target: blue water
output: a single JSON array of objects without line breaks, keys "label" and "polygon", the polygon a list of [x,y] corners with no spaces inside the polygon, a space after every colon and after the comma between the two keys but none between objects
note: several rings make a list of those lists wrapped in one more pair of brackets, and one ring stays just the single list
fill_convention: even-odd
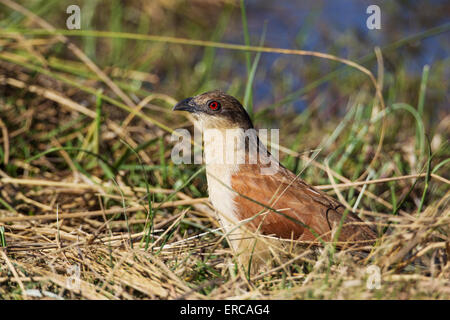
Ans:
[{"label": "blue water", "polygon": [[[341,57],[355,60],[372,53],[376,46],[383,47],[404,38],[450,22],[450,1],[433,0],[429,1],[394,1],[334,0],[330,1],[320,0],[291,1],[287,0],[272,1],[258,0],[246,0],[246,7],[249,31],[253,45],[257,45],[265,23],[267,28],[265,46],[309,50],[332,53]],[[271,80],[281,76],[290,78],[291,92],[300,89],[306,85],[301,74],[302,68],[306,68],[311,58],[291,56],[287,58],[277,54],[263,54],[258,68],[268,70],[265,77],[257,75],[254,87],[254,101],[263,101],[267,104],[276,102],[277,97],[272,96]],[[405,68],[411,77],[420,77],[425,63],[432,67],[435,62],[448,58],[450,33],[446,32],[408,45],[396,50],[402,55]],[[366,25],[366,21],[369,16],[365,11],[370,4],[377,4],[381,10],[381,30],[369,30]],[[239,19],[233,28],[226,36],[226,40],[237,43],[243,43],[242,26]],[[306,107],[305,101],[300,100],[293,103],[294,109],[301,110]],[[357,38],[359,45],[346,45],[346,37]],[[330,71],[328,62],[324,61],[324,75]],[[283,68],[277,67],[281,62],[285,64]],[[239,66],[245,75],[245,66]],[[376,71],[374,64],[370,64],[372,70]]]}]

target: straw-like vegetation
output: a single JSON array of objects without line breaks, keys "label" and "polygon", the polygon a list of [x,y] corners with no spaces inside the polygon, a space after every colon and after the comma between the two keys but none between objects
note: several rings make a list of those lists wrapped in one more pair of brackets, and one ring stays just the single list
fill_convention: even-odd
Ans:
[{"label": "straw-like vegetation", "polygon": [[[62,1],[34,1],[24,6],[11,0],[0,0],[0,248],[0,298],[5,299],[326,299],[450,299],[450,212],[449,208],[450,116],[448,112],[448,58],[425,68],[419,78],[410,76],[405,70],[398,52],[402,46],[449,31],[449,25],[439,26],[398,41],[360,59],[345,59],[336,54],[265,47],[264,32],[258,40],[249,36],[243,3],[211,1],[131,1],[124,8],[119,1],[86,1],[82,3],[85,27],[77,31],[64,30],[67,4]],[[262,272],[250,275],[237,264],[207,199],[206,179],[202,165],[173,165],[171,131],[179,127],[192,128],[189,120],[170,110],[179,99],[219,87],[244,100],[257,128],[280,128],[280,161],[308,182],[329,193],[378,229],[379,239],[363,260],[347,250],[338,250],[335,244],[292,244],[271,247],[273,258]],[[293,93],[288,79],[283,78],[283,65],[291,60],[308,62],[301,67],[306,85]],[[234,16],[241,15],[245,45],[231,45],[221,39]],[[253,83],[260,78],[273,82],[274,103],[259,103],[252,95]],[[277,56],[278,77],[269,78],[267,70],[258,69],[258,60],[267,53]],[[307,100],[308,108],[298,114],[291,106],[297,99]],[[246,72],[239,77],[237,60]],[[346,46],[357,45],[357,39],[347,41]],[[379,287],[376,281],[376,271],[381,272]]]}]

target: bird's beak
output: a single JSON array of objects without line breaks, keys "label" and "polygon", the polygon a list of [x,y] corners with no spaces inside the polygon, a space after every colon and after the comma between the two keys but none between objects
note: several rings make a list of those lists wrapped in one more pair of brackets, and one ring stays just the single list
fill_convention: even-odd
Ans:
[{"label": "bird's beak", "polygon": [[193,97],[189,97],[179,102],[174,106],[173,111],[187,111],[192,113],[196,111],[196,107],[195,103],[192,102]]}]

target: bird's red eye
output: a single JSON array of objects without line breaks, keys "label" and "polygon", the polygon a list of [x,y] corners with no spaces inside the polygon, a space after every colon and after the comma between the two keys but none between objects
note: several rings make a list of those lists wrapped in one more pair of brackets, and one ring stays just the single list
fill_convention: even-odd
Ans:
[{"label": "bird's red eye", "polygon": [[211,101],[208,103],[208,107],[212,110],[216,111],[216,110],[220,109],[220,103],[217,101]]}]

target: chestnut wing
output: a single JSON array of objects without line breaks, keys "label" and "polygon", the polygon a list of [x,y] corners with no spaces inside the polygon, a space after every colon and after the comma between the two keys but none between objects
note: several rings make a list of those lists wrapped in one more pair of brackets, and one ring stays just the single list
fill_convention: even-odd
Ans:
[{"label": "chestnut wing", "polygon": [[[272,234],[286,239],[290,238],[307,241],[312,241],[316,239],[316,235],[320,235],[323,240],[330,241],[332,231],[340,222],[345,211],[344,206],[334,199],[321,191],[310,186],[283,167],[276,173],[272,175],[261,175],[257,165],[242,165],[240,171],[232,177],[232,188],[238,193],[234,200],[237,206],[237,215],[240,220],[248,219],[254,217],[249,223],[252,228],[260,230],[264,234]],[[347,212],[339,237],[339,241],[356,241],[373,239],[377,236],[374,231],[366,225],[352,212]],[[276,212],[266,207],[275,208]]]}]

